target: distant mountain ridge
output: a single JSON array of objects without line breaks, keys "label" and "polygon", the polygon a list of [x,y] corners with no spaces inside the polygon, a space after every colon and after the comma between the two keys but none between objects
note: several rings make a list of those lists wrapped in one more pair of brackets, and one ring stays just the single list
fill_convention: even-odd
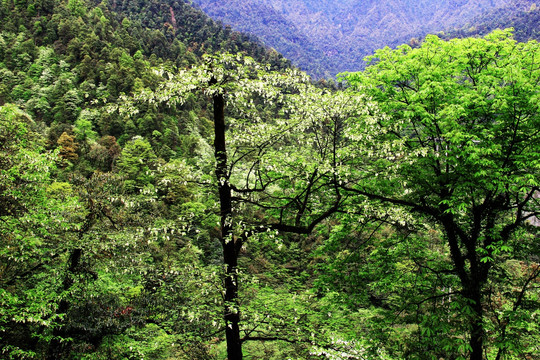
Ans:
[{"label": "distant mountain ridge", "polygon": [[422,37],[428,33],[460,28],[474,18],[499,9],[506,15],[527,10],[535,3],[531,0],[324,0],[192,0],[197,4],[210,16],[232,26],[236,30],[248,32],[258,36],[268,45],[273,47],[310,74],[321,77],[332,76],[339,72],[359,70],[364,66],[363,58],[378,48],[397,45],[408,41],[414,37]]}]

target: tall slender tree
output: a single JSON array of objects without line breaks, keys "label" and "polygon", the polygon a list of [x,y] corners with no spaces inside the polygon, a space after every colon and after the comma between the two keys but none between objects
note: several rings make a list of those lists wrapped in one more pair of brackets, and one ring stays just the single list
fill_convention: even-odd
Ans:
[{"label": "tall slender tree", "polygon": [[332,99],[329,93],[311,86],[306,76],[294,70],[283,72],[270,71],[247,57],[223,54],[216,56],[206,56],[204,64],[190,70],[167,75],[168,80],[160,91],[138,95],[144,100],[170,103],[182,103],[190,91],[202,92],[211,99],[214,118],[215,187],[219,201],[220,227],[219,239],[223,248],[224,274],[224,316],[228,360],[242,359],[242,342],[252,340],[276,340],[280,337],[256,336],[252,333],[241,336],[241,314],[238,301],[238,260],[241,250],[250,238],[262,233],[276,234],[282,232],[309,234],[319,224],[340,209],[344,201],[335,169],[339,162],[337,140],[341,133],[344,118],[363,115],[364,111],[354,99],[362,98],[352,93],[344,100]]}]

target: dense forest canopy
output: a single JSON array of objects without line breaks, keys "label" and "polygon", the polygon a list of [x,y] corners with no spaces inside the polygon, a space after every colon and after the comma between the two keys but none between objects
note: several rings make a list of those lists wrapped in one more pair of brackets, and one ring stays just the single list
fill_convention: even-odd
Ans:
[{"label": "dense forest canopy", "polygon": [[[448,40],[432,35],[415,44],[377,50],[364,71],[342,74],[337,81],[314,82],[275,51],[252,38],[213,21],[186,1],[62,1],[5,0],[0,3],[0,355],[1,359],[340,359],[536,359],[540,354],[540,256],[538,219],[540,215],[540,45],[535,41],[517,42],[513,30],[496,31],[482,37]],[[339,18],[337,3],[306,1],[309,12],[326,8]],[[273,1],[273,6],[289,7],[294,3]]]}]

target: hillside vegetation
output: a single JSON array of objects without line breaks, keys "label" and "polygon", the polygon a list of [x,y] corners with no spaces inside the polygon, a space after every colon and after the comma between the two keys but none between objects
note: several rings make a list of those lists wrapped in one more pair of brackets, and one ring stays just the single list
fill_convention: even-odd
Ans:
[{"label": "hillside vegetation", "polygon": [[534,2],[528,7],[526,2],[523,7],[516,7],[517,11],[508,12],[506,8],[496,9],[475,17],[461,27],[450,29],[443,35],[446,38],[474,36],[479,36],[484,35],[496,29],[513,28],[516,40],[524,42],[534,39],[539,41],[540,37],[540,10]]},{"label": "hillside vegetation", "polygon": [[539,244],[540,190],[540,44],[514,41],[512,30],[496,31],[482,37],[447,40],[431,35],[415,44],[377,50],[364,71],[345,74],[338,83],[313,81],[274,50],[211,19],[185,1],[170,3],[160,1],[4,0],[0,6],[0,359],[304,360],[403,359],[534,360],[540,356],[540,251]]}]

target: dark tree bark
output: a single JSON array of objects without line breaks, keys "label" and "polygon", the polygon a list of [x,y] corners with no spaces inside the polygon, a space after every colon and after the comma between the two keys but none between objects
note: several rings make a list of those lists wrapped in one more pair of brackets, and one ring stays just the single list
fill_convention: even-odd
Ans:
[{"label": "dark tree bark", "polygon": [[[472,315],[468,319],[470,330],[470,335],[469,344],[471,349],[470,360],[482,360],[482,355],[484,335],[483,320],[482,297],[481,292],[485,282],[483,279],[487,279],[487,269],[481,269],[475,249],[477,248],[477,239],[471,239],[461,230],[451,214],[446,214],[439,217],[444,228],[450,249],[455,271],[458,275],[463,289],[462,294],[468,301],[472,311]],[[460,239],[465,245],[469,252],[464,256],[459,245]],[[465,259],[469,258],[470,269],[466,266]],[[443,207],[439,210],[443,215],[447,209]]]},{"label": "dark tree bark", "polygon": [[485,333],[484,333],[482,300],[481,289],[483,284],[473,279],[469,285],[470,288],[464,292],[465,297],[471,302],[471,306],[473,313],[469,321],[470,325],[470,337],[469,344],[471,348],[470,360],[483,360],[483,346]]},{"label": "dark tree bark", "polygon": [[[236,189],[229,182],[230,171],[227,154],[225,114],[225,100],[223,94],[215,94],[213,100],[214,125],[215,129],[214,147],[216,160],[215,174],[217,178],[220,207],[220,239],[222,246],[225,269],[224,280],[224,315],[228,360],[239,360],[243,359],[242,350],[242,342],[250,340],[263,340],[263,337],[251,337],[241,338],[239,325],[241,318],[238,301],[238,258],[242,246],[252,235],[268,229],[273,229],[282,232],[301,234],[310,234],[317,225],[336,212],[341,205],[342,198],[336,175],[328,179],[325,185],[334,192],[334,199],[327,209],[316,216],[311,216],[305,208],[309,197],[318,190],[312,188],[311,181],[301,199],[291,199],[291,203],[300,204],[297,208],[287,208],[288,212],[293,212],[296,216],[290,216],[287,220],[281,219],[276,222],[267,222],[256,223],[255,229],[247,231],[239,236],[234,236],[232,223],[234,202],[251,202],[247,198],[231,196],[233,191],[244,194],[260,191],[256,188],[250,189]],[[318,175],[318,170],[312,174],[312,182]],[[213,79],[209,85],[216,85],[217,81]]]},{"label": "dark tree bark", "polygon": [[240,319],[240,314],[238,308],[238,284],[237,271],[239,250],[241,247],[241,239],[233,239],[232,228],[232,197],[231,188],[229,182],[225,133],[226,132],[224,111],[225,107],[223,94],[217,94],[213,96],[213,105],[215,134],[214,145],[216,161],[216,167],[215,171],[218,182],[218,188],[220,204],[220,240],[222,244],[225,269],[225,275],[224,284],[225,290],[224,299],[225,303],[224,310],[224,318],[226,326],[226,336],[228,360],[241,360],[243,356],[241,346],[241,341],[239,325]]}]

